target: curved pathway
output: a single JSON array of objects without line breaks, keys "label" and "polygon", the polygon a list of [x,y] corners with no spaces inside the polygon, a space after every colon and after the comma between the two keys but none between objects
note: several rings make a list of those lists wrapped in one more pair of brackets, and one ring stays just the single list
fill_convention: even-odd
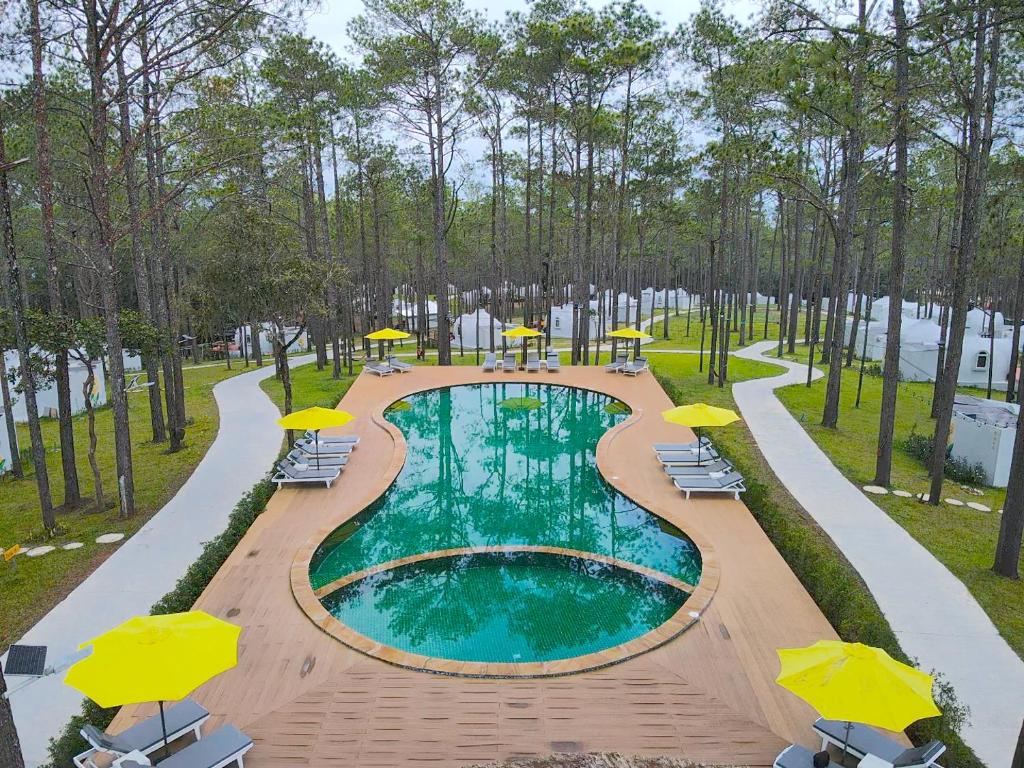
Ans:
[{"label": "curved pathway", "polygon": [[[777,342],[767,340],[733,353],[740,357],[773,363],[789,369],[783,375],[733,384],[733,395],[760,449],[780,481],[831,538],[862,577],[889,622],[905,652],[927,670],[939,671],[954,687],[960,700],[971,708],[970,723],[962,735],[983,762],[992,768],[1010,765],[1024,713],[1024,662],[1008,645],[964,585],[925,548],[843,476],[777,398],[774,389],[806,381],[806,365],[761,355],[776,348]],[[814,379],[824,375],[815,368]]]},{"label": "curved pathway", "polygon": [[[274,365],[268,366],[224,380],[213,387],[220,418],[217,436],[197,468],[169,502],[19,641],[23,644],[48,646],[47,663],[52,664],[75,651],[79,644],[136,615],[147,615],[152,605],[172,589],[188,567],[200,554],[204,543],[219,535],[226,527],[230,513],[244,494],[265,475],[279,453],[284,432],[275,422],[281,414],[260,387],[260,382],[274,374]],[[80,709],[83,696],[63,683],[63,673],[40,679],[10,696],[27,768],[34,768],[48,761],[48,743]],[[8,682],[12,690],[23,684],[25,678],[11,677]],[[291,360],[295,366],[314,360],[313,354]]]}]

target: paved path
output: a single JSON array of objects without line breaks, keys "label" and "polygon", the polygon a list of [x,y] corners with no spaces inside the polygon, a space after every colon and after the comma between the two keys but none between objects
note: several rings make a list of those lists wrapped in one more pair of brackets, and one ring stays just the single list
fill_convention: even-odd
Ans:
[{"label": "paved path", "polygon": [[[899,525],[855,487],[837,469],[775,396],[773,389],[806,381],[806,366],[760,354],[775,349],[776,341],[759,342],[733,354],[750,359],[760,359],[786,367],[789,372],[776,377],[735,383],[733,395],[761,451],[782,483],[839,547],[864,580],[896,634],[904,651],[925,669],[942,672],[971,711],[971,723],[962,736],[989,768],[1002,768],[1010,763],[1024,714],[1024,663],[1007,644],[965,586]],[[815,368],[815,379],[823,374]]]},{"label": "paved path", "polygon": [[[73,652],[78,644],[133,616],[147,614],[154,603],[173,588],[188,566],[199,556],[203,543],[224,531],[230,513],[242,495],[266,474],[280,450],[283,432],[276,424],[279,412],[258,384],[275,373],[273,364],[220,382],[213,389],[220,415],[218,435],[198,467],[170,501],[18,642],[48,646],[48,663],[53,663]],[[62,682],[64,673],[41,679],[12,695],[11,701],[27,768],[34,768],[48,760],[48,740],[59,733],[71,716],[80,712],[82,696]],[[295,367],[315,358],[311,355],[291,360]],[[21,684],[25,678],[12,677],[9,682],[11,689]]]}]

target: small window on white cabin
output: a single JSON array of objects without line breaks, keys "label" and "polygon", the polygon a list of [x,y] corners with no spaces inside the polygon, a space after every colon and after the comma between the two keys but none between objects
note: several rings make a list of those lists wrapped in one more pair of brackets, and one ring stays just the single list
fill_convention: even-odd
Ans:
[{"label": "small window on white cabin", "polygon": [[982,351],[977,353],[975,364],[975,370],[986,370],[988,366],[988,351]]},{"label": "small window on white cabin", "polygon": [[560,328],[560,318],[558,317],[556,317],[554,322],[555,326],[555,328]]}]

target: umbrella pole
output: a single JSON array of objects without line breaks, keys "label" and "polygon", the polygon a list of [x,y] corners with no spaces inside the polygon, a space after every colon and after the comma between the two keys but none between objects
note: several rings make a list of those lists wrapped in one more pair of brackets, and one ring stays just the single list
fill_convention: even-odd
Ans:
[{"label": "umbrella pole", "polygon": [[848,752],[849,737],[852,727],[852,722],[847,720],[842,753],[841,764],[845,766]]},{"label": "umbrella pole", "polygon": [[168,745],[168,737],[166,723],[165,719],[164,704],[163,700],[159,700],[159,705],[161,724],[163,736],[163,754],[164,758],[168,757],[169,746]]},{"label": "umbrella pole", "polygon": [[316,466],[318,471],[320,470],[319,453],[319,430],[314,430],[315,448],[316,462]]},{"label": "umbrella pole", "polygon": [[702,465],[701,452],[702,445],[700,427],[696,427],[696,431],[698,446],[698,461],[697,463],[698,467]]}]

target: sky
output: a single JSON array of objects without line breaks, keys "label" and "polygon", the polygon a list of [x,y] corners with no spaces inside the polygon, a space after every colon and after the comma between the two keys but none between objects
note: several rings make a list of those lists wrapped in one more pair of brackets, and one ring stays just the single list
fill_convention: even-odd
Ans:
[{"label": "sky", "polygon": [[[348,22],[362,11],[363,7],[361,0],[321,0],[320,9],[309,16],[307,23],[307,32],[329,44],[344,59],[351,60],[350,43],[346,30]],[[643,0],[643,4],[650,13],[661,18],[669,29],[674,29],[699,9],[701,0]],[[529,6],[525,0],[464,0],[466,7],[483,12],[491,21],[502,20],[509,10],[524,10]],[[722,4],[725,12],[743,21],[747,21],[758,4],[752,0],[726,0]],[[587,0],[593,7],[599,7],[605,3]]]}]

